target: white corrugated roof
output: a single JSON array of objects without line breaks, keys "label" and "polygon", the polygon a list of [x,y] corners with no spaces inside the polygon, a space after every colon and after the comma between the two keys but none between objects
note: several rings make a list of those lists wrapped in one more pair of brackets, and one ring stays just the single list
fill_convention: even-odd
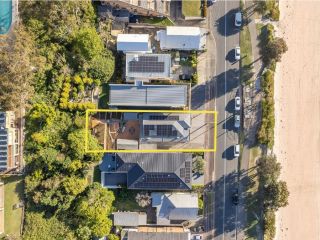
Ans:
[{"label": "white corrugated roof", "polygon": [[119,34],[117,37],[117,42],[144,42],[148,43],[149,41],[149,35],[147,34]]},{"label": "white corrugated roof", "polygon": [[175,35],[192,36],[196,36],[200,35],[200,28],[198,27],[192,27],[174,26],[167,26],[167,35]]}]

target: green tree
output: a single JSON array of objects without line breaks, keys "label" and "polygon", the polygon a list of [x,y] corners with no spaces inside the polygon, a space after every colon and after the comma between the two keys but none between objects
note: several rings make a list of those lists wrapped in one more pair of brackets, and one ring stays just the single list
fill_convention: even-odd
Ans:
[{"label": "green tree", "polygon": [[99,183],[95,183],[90,186],[86,189],[85,195],[80,198],[76,205],[75,211],[76,217],[79,221],[80,225],[89,227],[92,233],[92,237],[102,237],[109,234],[112,225],[112,221],[106,217],[111,213],[112,208],[112,204],[115,198],[114,197],[113,192],[104,189]]},{"label": "green tree", "polygon": [[274,61],[279,62],[280,61],[282,56],[288,49],[287,45],[284,39],[282,38],[276,37],[274,40],[269,43],[266,47],[266,51],[267,51],[269,55],[269,59],[276,60]]},{"label": "green tree", "polygon": [[193,171],[198,173],[200,174],[204,174],[204,170],[205,162],[203,158],[204,157],[198,156],[193,160]]},{"label": "green tree", "polygon": [[280,182],[273,182],[270,184],[264,187],[264,204],[266,208],[271,208],[269,209],[277,210],[281,207],[284,207],[288,205],[288,201],[289,193],[286,182],[282,181],[278,181]]},{"label": "green tree", "polygon": [[117,235],[113,234],[109,234],[107,237],[108,240],[119,240],[120,239]]},{"label": "green tree", "polygon": [[86,27],[88,28],[83,28],[78,31],[75,36],[73,46],[73,50],[80,58],[84,58],[86,60],[90,60],[102,53],[104,50],[104,45],[95,28],[90,28]]},{"label": "green tree", "polygon": [[62,222],[58,220],[55,216],[49,218],[45,218],[43,214],[31,212],[27,211],[26,214],[24,227],[23,240],[35,240],[39,239],[54,240],[75,240],[76,238],[72,230]]},{"label": "green tree", "polygon": [[268,185],[272,183],[277,181],[280,175],[281,171],[281,165],[278,161],[277,163],[277,159],[275,155],[271,155],[267,156],[264,156],[259,159],[258,164],[257,173],[258,171],[260,182],[264,185]]},{"label": "green tree", "polygon": [[264,239],[267,240],[273,240],[275,236],[276,232],[275,223],[275,214],[273,210],[269,210],[264,213],[263,221],[264,233]]}]

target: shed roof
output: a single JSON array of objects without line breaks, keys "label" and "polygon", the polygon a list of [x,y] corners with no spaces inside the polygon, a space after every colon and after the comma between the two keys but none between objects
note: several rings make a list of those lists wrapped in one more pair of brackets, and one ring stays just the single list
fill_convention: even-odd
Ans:
[{"label": "shed roof", "polygon": [[123,106],[160,107],[183,107],[187,105],[187,99],[188,89],[187,85],[142,85],[134,84],[136,85],[126,84],[109,84],[110,90],[109,105],[114,106]]},{"label": "shed roof", "polygon": [[147,224],[147,217],[146,213],[130,212],[114,212],[113,215],[114,225],[117,226],[123,226],[132,227],[136,226],[145,225]]},{"label": "shed roof", "polygon": [[118,51],[129,52],[149,52],[151,51],[149,39],[149,35],[147,34],[119,34],[117,37],[117,49]]}]

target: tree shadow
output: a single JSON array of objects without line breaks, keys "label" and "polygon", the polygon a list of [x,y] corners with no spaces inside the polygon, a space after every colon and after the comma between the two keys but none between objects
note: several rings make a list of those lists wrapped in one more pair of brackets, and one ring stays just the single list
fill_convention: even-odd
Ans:
[{"label": "tree shadow", "polygon": [[240,10],[237,8],[233,9],[232,9],[223,16],[218,19],[215,24],[216,24],[218,33],[223,36],[230,36],[236,34],[240,32],[240,28],[235,26],[234,22],[235,20],[235,14]]},{"label": "tree shadow", "polygon": [[226,149],[225,150],[222,154],[222,159],[231,160],[233,160],[235,158],[234,155],[234,146],[232,146],[234,145],[230,146]]}]

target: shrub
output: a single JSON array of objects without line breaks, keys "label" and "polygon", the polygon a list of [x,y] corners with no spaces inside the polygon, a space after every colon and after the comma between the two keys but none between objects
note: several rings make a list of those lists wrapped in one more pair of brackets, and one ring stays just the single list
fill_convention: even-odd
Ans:
[{"label": "shrub", "polygon": [[276,231],[275,224],[275,215],[274,211],[270,210],[269,210],[264,213],[263,223],[264,231],[264,239],[267,240],[273,240],[275,236]]},{"label": "shrub", "polygon": [[146,192],[140,192],[142,193],[138,193],[135,198],[136,201],[140,207],[146,207],[151,204],[151,196]]},{"label": "shrub", "polygon": [[193,86],[198,84],[198,75],[199,74],[195,73],[191,76],[191,85]]}]

